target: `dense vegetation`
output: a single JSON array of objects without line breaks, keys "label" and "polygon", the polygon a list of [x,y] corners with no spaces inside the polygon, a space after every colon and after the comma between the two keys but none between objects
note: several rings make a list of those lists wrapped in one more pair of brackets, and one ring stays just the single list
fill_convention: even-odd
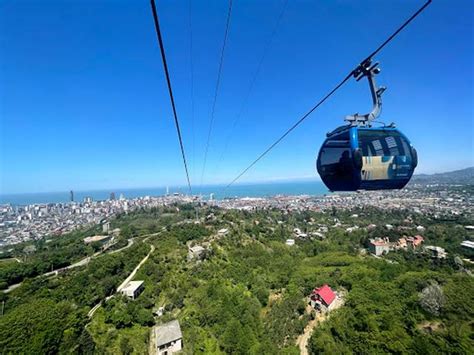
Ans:
[{"label": "dense vegetation", "polygon": [[[347,291],[346,304],[317,326],[309,343],[310,353],[417,353],[438,352],[467,354],[473,352],[474,286],[470,264],[455,262],[455,256],[461,253],[459,243],[466,235],[459,221],[440,221],[403,211],[384,212],[372,208],[325,213],[301,212],[290,213],[274,210],[250,212],[201,207],[202,223],[194,224],[195,208],[184,205],[136,212],[121,216],[113,221],[113,227],[120,227],[126,238],[136,237],[135,245],[121,252],[97,257],[87,266],[49,279],[39,278],[26,280],[20,288],[2,297],[5,301],[5,314],[0,320],[0,347],[6,353],[60,353],[73,351],[83,353],[147,353],[150,329],[155,324],[178,318],[184,335],[184,353],[299,354],[295,342],[312,316],[305,311],[307,296],[314,287],[328,282],[334,289]],[[394,239],[401,235],[415,235],[417,225],[427,226],[424,236],[428,243],[446,247],[449,253],[447,261],[432,260],[428,255],[411,251],[391,253],[381,260],[360,252],[370,237],[387,236]],[[156,248],[134,279],[145,281],[145,290],[134,302],[118,295],[110,299],[89,319],[86,314],[92,307],[114,293],[116,288],[150,249],[151,244]],[[307,233],[322,226],[328,226],[325,239],[299,240],[295,246],[286,246],[284,240],[292,237],[295,226]],[[203,245],[207,250],[202,261],[187,259],[188,247],[195,244]],[[358,224],[361,228],[371,223],[379,224],[370,231],[362,228],[348,234],[344,228]],[[153,316],[159,307],[166,308],[163,317]],[[228,228],[228,234],[216,233],[220,228]],[[389,231],[382,226],[389,223],[395,227]]]},{"label": "dense vegetation", "polygon": [[[105,255],[93,260],[88,266],[77,271],[71,271],[57,277],[49,278],[42,277],[25,281],[21,287],[8,295],[0,294],[5,302],[5,315],[0,318],[0,348],[7,353],[52,353],[74,349],[79,350],[85,346],[90,349],[94,349],[94,344],[90,335],[84,328],[87,322],[87,313],[90,308],[106,297],[114,293],[117,286],[136,265],[149,249],[146,244],[139,244],[128,249],[126,258],[121,255]],[[35,342],[27,341],[32,335]]]},{"label": "dense vegetation", "polygon": [[2,257],[9,258],[18,262],[0,263],[0,289],[6,288],[10,285],[18,283],[25,279],[40,275],[52,270],[58,269],[69,265],[73,262],[92,254],[96,251],[95,245],[85,245],[83,239],[88,236],[91,236],[99,232],[100,228],[98,226],[76,231],[63,236],[44,238],[31,242],[20,243],[14,246],[9,251],[2,253]]}]

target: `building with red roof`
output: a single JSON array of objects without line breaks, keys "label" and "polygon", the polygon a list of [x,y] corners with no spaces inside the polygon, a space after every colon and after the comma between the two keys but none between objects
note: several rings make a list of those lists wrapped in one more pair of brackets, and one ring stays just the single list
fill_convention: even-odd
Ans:
[{"label": "building with red roof", "polygon": [[312,305],[315,306],[318,304],[322,305],[326,307],[329,307],[336,297],[336,295],[332,289],[326,284],[318,288],[315,288],[312,292],[310,297]]}]

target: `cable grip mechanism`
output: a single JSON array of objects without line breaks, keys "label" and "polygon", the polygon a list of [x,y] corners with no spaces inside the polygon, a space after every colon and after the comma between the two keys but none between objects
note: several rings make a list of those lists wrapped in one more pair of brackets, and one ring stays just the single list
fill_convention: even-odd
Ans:
[{"label": "cable grip mechanism", "polygon": [[352,115],[346,116],[345,121],[350,123],[350,125],[357,126],[366,126],[371,127],[371,122],[380,116],[382,105],[382,101],[381,97],[386,89],[384,86],[378,87],[375,81],[375,75],[379,74],[381,70],[378,66],[379,62],[372,63],[372,59],[369,58],[362,63],[353,71],[352,76],[358,81],[365,77],[367,77],[371,93],[373,105],[371,112],[363,115],[356,113]]}]

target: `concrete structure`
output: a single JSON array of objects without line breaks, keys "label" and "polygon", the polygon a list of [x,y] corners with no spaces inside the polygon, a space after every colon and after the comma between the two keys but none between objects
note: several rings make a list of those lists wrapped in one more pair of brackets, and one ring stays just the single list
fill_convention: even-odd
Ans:
[{"label": "concrete structure", "polygon": [[426,250],[430,253],[432,257],[440,259],[443,259],[447,257],[447,253],[444,248],[443,248],[436,246],[426,246],[425,249]]},{"label": "concrete structure", "polygon": [[369,245],[369,251],[375,255],[378,256],[386,254],[390,251],[391,247],[391,245],[387,238],[383,238],[385,239],[371,239]]},{"label": "concrete structure", "polygon": [[155,316],[159,317],[163,316],[163,315],[165,311],[165,307],[162,306],[160,307],[159,308],[154,310],[153,313]]},{"label": "concrete structure", "polygon": [[474,249],[474,242],[472,241],[470,241],[466,240],[461,243],[461,246],[466,248],[469,249]]},{"label": "concrete structure", "polygon": [[112,236],[107,235],[99,236],[100,235],[96,236],[88,237],[84,238],[84,243],[86,244],[90,244],[90,243],[103,241],[110,238]]},{"label": "concrete structure", "polygon": [[417,235],[413,237],[404,237],[400,238],[395,246],[395,249],[408,249],[408,247],[415,249],[420,246],[421,246],[424,241],[423,237],[419,235]]},{"label": "concrete structure", "polygon": [[195,245],[195,246],[189,248],[188,251],[187,260],[190,261],[194,259],[197,260],[201,260],[204,258],[206,250],[205,248],[199,245]]},{"label": "concrete structure", "polygon": [[228,234],[229,230],[226,228],[222,228],[224,229],[220,229],[218,232],[218,235],[223,236],[227,234]]},{"label": "concrete structure", "polygon": [[293,239],[287,239],[285,244],[289,246],[291,246],[295,245],[295,240]]},{"label": "concrete structure", "polygon": [[144,288],[144,281],[130,281],[120,292],[124,295],[133,300],[137,298]]},{"label": "concrete structure", "polygon": [[110,229],[110,222],[108,221],[106,221],[102,223],[102,229],[103,233],[109,233]]},{"label": "concrete structure", "polygon": [[173,321],[154,327],[152,331],[152,335],[154,338],[154,353],[160,355],[167,355],[175,353],[181,351],[183,347],[182,334],[178,320],[173,320]]}]

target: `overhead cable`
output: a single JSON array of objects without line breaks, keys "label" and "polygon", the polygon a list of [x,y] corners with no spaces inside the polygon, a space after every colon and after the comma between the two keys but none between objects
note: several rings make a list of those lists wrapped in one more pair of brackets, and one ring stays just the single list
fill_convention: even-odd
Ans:
[{"label": "overhead cable", "polygon": [[245,110],[248,104],[249,99],[253,90],[255,83],[259,75],[265,58],[270,48],[278,28],[285,12],[289,0],[284,0],[283,5],[271,34],[264,47],[264,49],[259,61],[255,72],[250,82],[250,85],[245,96],[237,115],[234,120],[228,133],[220,156],[216,165],[216,170],[218,170],[220,162],[221,162],[226,152],[231,139],[233,133],[237,124]]},{"label": "overhead cable", "polygon": [[219,89],[223,64],[224,56],[228,35],[230,24],[232,9],[232,0],[229,1],[226,24],[223,43],[221,51],[219,66],[213,101],[210,120],[207,137],[207,141],[206,143],[204,159],[201,176],[201,186],[202,186],[204,175],[206,168],[207,159],[209,147],[213,124],[214,122],[215,110]]},{"label": "overhead cable", "polygon": [[190,35],[189,42],[189,49],[190,55],[189,53],[190,63],[190,78],[191,86],[190,84],[191,102],[191,119],[192,141],[192,166],[193,174],[195,174],[195,117],[194,113],[195,109],[194,102],[194,76],[193,53],[193,37],[192,14],[192,0],[189,0],[189,31]]},{"label": "overhead cable", "polygon": [[363,60],[360,63],[356,68],[350,71],[345,78],[341,81],[327,94],[319,101],[314,106],[286,131],[273,143],[227,185],[226,185],[225,189],[229,188],[233,184],[238,180],[250,169],[267,154],[277,145],[290,133],[296,128],[307,118],[321,105],[328,99],[342,86],[349,80],[360,66],[372,59],[382,49],[397,35],[415,18],[433,1],[429,0],[409,18],[375,50],[367,57]]},{"label": "overhead cable", "polygon": [[186,174],[187,182],[190,194],[192,194],[192,190],[186,158],[182,137],[175,104],[171,83],[167,64],[164,46],[157,13],[156,8],[155,1],[151,0],[151,4],[155,27],[157,35],[163,63],[166,78],[174,117],[175,124],[179,141],[182,157],[184,164]]}]

